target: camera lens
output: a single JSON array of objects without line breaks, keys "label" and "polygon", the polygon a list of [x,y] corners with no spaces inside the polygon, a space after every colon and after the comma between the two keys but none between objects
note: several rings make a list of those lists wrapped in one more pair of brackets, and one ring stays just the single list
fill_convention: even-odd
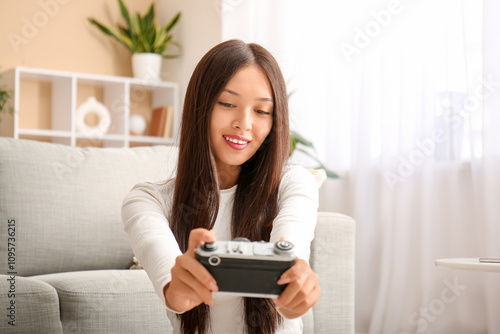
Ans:
[{"label": "camera lens", "polygon": [[213,266],[218,266],[220,264],[221,260],[218,256],[211,256],[208,260],[209,264]]}]

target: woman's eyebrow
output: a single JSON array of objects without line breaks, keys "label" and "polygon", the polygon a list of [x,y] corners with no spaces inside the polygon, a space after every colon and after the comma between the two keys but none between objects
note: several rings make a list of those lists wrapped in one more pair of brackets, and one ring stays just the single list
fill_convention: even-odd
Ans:
[{"label": "woman's eyebrow", "polygon": [[[240,95],[238,93],[231,90],[225,88],[225,89],[222,90],[230,94],[240,97]],[[255,100],[260,101],[269,102],[273,103],[273,100],[270,98],[258,98]]]}]

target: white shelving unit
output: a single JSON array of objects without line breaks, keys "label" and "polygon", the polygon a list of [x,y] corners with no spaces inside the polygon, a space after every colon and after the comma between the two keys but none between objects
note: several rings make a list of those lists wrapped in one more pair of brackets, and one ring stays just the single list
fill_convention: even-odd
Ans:
[{"label": "white shelving unit", "polygon": [[[96,142],[105,147],[125,147],[141,145],[173,144],[179,129],[181,114],[179,103],[179,90],[178,83],[147,80],[125,77],[98,75],[22,67],[18,67],[0,74],[0,83],[2,87],[14,92],[14,116],[2,115],[2,123],[0,123],[0,136],[42,140],[60,143],[73,146],[92,146],[92,142]],[[102,98],[98,99],[109,111],[111,118],[111,124],[107,132],[85,135],[76,131],[76,121],[77,101],[81,100],[80,92],[82,87],[92,87],[102,92]],[[149,106],[150,112],[156,107],[165,106],[172,106],[174,111],[171,136],[167,138],[141,135],[130,135],[129,117],[136,113],[141,104]],[[35,110],[28,110],[36,97],[31,96],[25,87],[30,85],[26,83],[42,83],[50,88],[38,93],[38,98],[45,93],[51,92],[49,97],[43,97],[50,102]],[[42,113],[50,115],[50,126],[40,127],[33,126],[28,118],[35,118]],[[50,111],[43,110],[43,106]]]}]

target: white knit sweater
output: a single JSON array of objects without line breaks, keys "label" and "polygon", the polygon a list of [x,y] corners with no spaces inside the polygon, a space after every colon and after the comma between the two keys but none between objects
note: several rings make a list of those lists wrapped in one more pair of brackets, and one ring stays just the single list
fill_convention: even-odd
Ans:
[{"label": "white knit sweater", "polygon": [[[132,248],[137,258],[149,276],[157,293],[164,303],[163,287],[171,281],[170,271],[181,252],[168,223],[173,198],[174,182],[170,181],[166,183],[143,183],[136,185],[124,199],[122,213],[125,229],[130,238]],[[269,242],[276,242],[282,237],[294,244],[297,257],[308,260],[310,253],[310,245],[313,238],[317,218],[318,200],[318,185],[313,175],[301,166],[289,166],[283,176],[278,197],[279,213],[274,222]],[[222,293],[214,293],[214,305],[210,308],[211,324],[211,332],[217,334],[232,333],[245,333],[242,298]],[[230,224],[234,197],[237,185],[233,187],[220,191],[220,202],[218,215],[214,227],[216,240],[232,240]],[[300,318],[291,320],[286,319],[278,334],[302,333],[302,322]],[[167,312],[176,333],[180,333],[179,324],[174,312]]]}]

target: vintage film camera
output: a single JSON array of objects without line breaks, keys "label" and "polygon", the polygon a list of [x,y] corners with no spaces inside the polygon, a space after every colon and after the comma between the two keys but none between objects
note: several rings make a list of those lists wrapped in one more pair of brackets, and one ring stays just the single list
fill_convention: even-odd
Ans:
[{"label": "vintage film camera", "polygon": [[262,241],[252,242],[245,238],[237,238],[230,241],[217,241],[199,246],[195,251],[197,258],[204,267],[209,271],[216,281],[220,292],[230,293],[241,296],[267,298],[278,297],[287,285],[278,285],[277,282],[282,274],[294,264],[295,255],[293,251],[294,245],[287,241],[280,241],[272,243]]}]

